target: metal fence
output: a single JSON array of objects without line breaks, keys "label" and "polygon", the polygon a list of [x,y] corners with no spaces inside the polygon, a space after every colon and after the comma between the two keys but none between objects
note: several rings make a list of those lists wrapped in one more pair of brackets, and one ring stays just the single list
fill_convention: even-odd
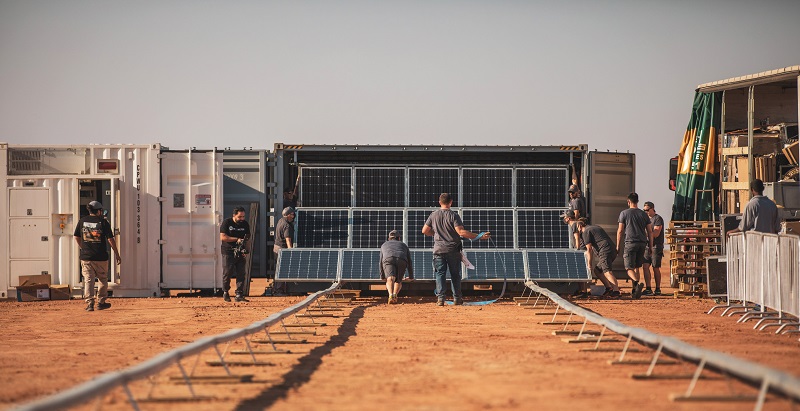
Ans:
[{"label": "metal fence", "polygon": [[800,237],[792,235],[751,232],[732,234],[727,242],[726,255],[728,263],[727,270],[728,308],[723,311],[722,315],[742,314],[740,322],[761,318],[754,327],[762,330],[774,326],[779,326],[777,333],[787,331],[800,332],[798,318],[800,314],[800,294],[797,287],[800,280]]}]

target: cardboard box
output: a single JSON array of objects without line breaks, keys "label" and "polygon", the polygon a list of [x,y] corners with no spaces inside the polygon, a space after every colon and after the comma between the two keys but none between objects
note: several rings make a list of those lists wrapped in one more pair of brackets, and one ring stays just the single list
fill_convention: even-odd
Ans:
[{"label": "cardboard box", "polygon": [[19,279],[20,285],[16,286],[17,297],[17,301],[22,302],[50,300],[50,290],[51,276],[46,274],[47,275],[36,275],[20,276]]},{"label": "cardboard box", "polygon": [[50,285],[50,300],[71,300],[71,289],[69,285]]},{"label": "cardboard box", "polygon": [[795,142],[783,148],[783,152],[790,164],[797,165],[798,163],[798,142]]},{"label": "cardboard box", "polygon": [[781,232],[787,234],[800,235],[800,221],[785,221],[781,223],[782,227],[782,228]]},{"label": "cardboard box", "polygon": [[[768,134],[762,133],[756,133],[753,137],[753,155],[763,155],[777,153],[781,148],[781,141],[779,133]],[[729,147],[748,147],[748,135],[746,134],[726,134],[726,138],[729,143]]]}]

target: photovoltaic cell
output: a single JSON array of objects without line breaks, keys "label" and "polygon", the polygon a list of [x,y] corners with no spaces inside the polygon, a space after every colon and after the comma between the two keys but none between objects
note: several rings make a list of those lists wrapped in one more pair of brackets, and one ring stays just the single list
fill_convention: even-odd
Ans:
[{"label": "photovoltaic cell", "polygon": [[397,230],[402,238],[403,232],[403,210],[353,210],[352,248],[377,248],[388,239],[388,233],[392,230]]},{"label": "photovoltaic cell", "polygon": [[416,280],[435,280],[433,270],[433,253],[432,248],[428,250],[411,250],[412,258],[412,262],[414,269],[414,276]]},{"label": "photovoltaic cell", "polygon": [[518,250],[488,250],[486,251],[467,251],[467,259],[477,268],[474,270],[466,270],[465,281],[480,281],[503,280],[503,279],[520,281],[525,280],[524,255],[524,251]]},{"label": "photovoltaic cell", "polygon": [[280,253],[276,268],[276,280],[309,281],[335,281],[338,268],[338,250],[323,250],[283,249]]},{"label": "photovoltaic cell", "polygon": [[514,248],[514,231],[513,210],[476,210],[462,209],[462,218],[465,228],[475,233],[482,231],[487,231],[491,232],[492,240],[477,240],[473,241],[465,240],[463,242],[465,249],[471,249],[480,248],[484,249],[493,248]]},{"label": "photovoltaic cell", "polygon": [[438,201],[440,194],[445,192],[450,193],[453,198],[453,207],[458,207],[458,180],[459,170],[454,168],[452,169],[447,169],[409,168],[409,207],[439,207]]},{"label": "photovoltaic cell", "polygon": [[541,207],[545,208],[560,207],[564,207],[567,201],[567,196],[566,192],[569,187],[568,174],[567,169],[554,169],[535,168],[531,169],[517,169],[516,182],[516,207]]},{"label": "photovoltaic cell", "polygon": [[568,227],[560,217],[562,210],[517,210],[518,248],[522,249],[543,248],[569,248],[568,231]]},{"label": "photovoltaic cell", "polygon": [[295,224],[297,232],[296,242],[298,247],[305,248],[346,248],[348,244],[348,210],[311,210],[297,209]]},{"label": "photovoltaic cell", "polygon": [[434,210],[430,209],[428,210],[407,210],[407,217],[408,231],[405,237],[406,244],[411,248],[432,249],[434,244],[434,238],[425,235],[421,233],[422,228],[427,219]]},{"label": "photovoltaic cell", "polygon": [[381,281],[379,267],[380,250],[357,250],[350,249],[343,250],[341,280]]},{"label": "photovoltaic cell", "polygon": [[352,179],[351,168],[302,168],[300,172],[301,173],[300,194],[300,204],[304,207],[350,207],[352,196]]},{"label": "photovoltaic cell", "polygon": [[396,168],[392,169],[382,168],[356,168],[356,179],[355,183],[356,207],[405,207],[405,188],[406,182],[405,173],[405,169]]},{"label": "photovoltaic cell", "polygon": [[463,207],[512,207],[512,169],[463,169],[462,186],[463,192],[462,199]]},{"label": "photovoltaic cell", "polygon": [[528,257],[529,279],[536,281],[585,281],[590,279],[590,275],[587,269],[584,251],[572,250],[528,250]]}]

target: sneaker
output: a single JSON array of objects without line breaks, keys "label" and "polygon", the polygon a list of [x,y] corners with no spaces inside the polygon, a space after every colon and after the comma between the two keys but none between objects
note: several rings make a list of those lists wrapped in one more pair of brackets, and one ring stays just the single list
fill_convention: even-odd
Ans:
[{"label": "sneaker", "polygon": [[223,296],[223,300],[226,302],[230,302],[231,300],[230,295],[228,293],[224,293]]},{"label": "sneaker", "polygon": [[639,283],[632,291],[632,298],[635,299],[640,299],[644,288],[644,284],[643,283]]},{"label": "sneaker", "polygon": [[454,301],[454,305],[463,305],[464,303],[462,298],[455,298]]},{"label": "sneaker", "polygon": [[395,303],[395,299],[394,295],[389,295],[387,302],[387,304],[391,304]]},{"label": "sneaker", "polygon": [[97,309],[99,310],[103,310],[107,309],[111,307],[111,304],[106,302],[105,302],[97,304]]},{"label": "sneaker", "polygon": [[642,292],[643,297],[644,296],[653,296],[654,294],[652,290],[653,289],[647,288]]},{"label": "sneaker", "polygon": [[615,291],[613,290],[609,293],[608,298],[615,299],[619,299],[621,295],[620,292],[621,291]]},{"label": "sneaker", "polygon": [[589,293],[585,291],[583,291],[574,296],[575,299],[588,299],[589,297]]},{"label": "sneaker", "polygon": [[438,299],[436,305],[439,306],[444,306],[445,304],[444,299]]},{"label": "sneaker", "polygon": [[236,302],[250,302],[245,297],[241,296],[236,296],[235,299]]},{"label": "sneaker", "polygon": [[609,288],[605,288],[604,293],[603,292],[602,297],[606,297],[610,295],[611,294],[613,290]]},{"label": "sneaker", "polygon": [[89,302],[84,310],[89,312],[94,311],[94,304],[95,303],[91,302],[90,303]]},{"label": "sneaker", "polygon": [[660,288],[656,288],[654,292],[655,297],[656,296],[661,296],[662,294],[662,290],[661,292]]}]

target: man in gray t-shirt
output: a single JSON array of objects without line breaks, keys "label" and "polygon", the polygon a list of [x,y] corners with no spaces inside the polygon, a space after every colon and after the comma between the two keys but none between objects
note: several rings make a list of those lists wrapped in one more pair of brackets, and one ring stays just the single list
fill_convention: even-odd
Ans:
[{"label": "man in gray t-shirt", "polygon": [[780,220],[776,204],[770,199],[763,195],[764,185],[761,180],[757,179],[752,182],[750,186],[752,197],[746,206],[739,227],[735,229],[728,231],[728,233],[752,231],[775,234],[780,231]]},{"label": "man in gray t-shirt", "polygon": [[[618,221],[617,244],[620,253],[623,253],[624,264],[628,275],[633,282],[631,294],[633,299],[640,299],[644,288],[644,283],[639,283],[640,277],[638,269],[642,267],[644,260],[645,248],[652,250],[653,243],[652,234],[652,227],[649,216],[645,212],[638,208],[638,194],[634,193],[630,193],[627,199],[628,209],[624,210],[620,213]],[[625,237],[623,244],[623,232]]]},{"label": "man in gray t-shirt", "polygon": [[[661,295],[661,273],[660,268],[663,255],[664,243],[664,221],[662,217],[655,212],[654,203],[648,201],[644,203],[643,211],[649,216],[652,228],[653,244],[653,249],[645,252],[643,268],[644,281],[646,286],[642,295]],[[651,289],[650,270],[652,266],[653,277],[655,281],[655,292]]]},{"label": "man in gray t-shirt", "polygon": [[570,199],[568,211],[564,217],[564,222],[568,224],[569,240],[569,248],[579,248],[580,240],[576,228],[576,223],[579,219],[587,217],[586,208],[586,204],[577,185],[572,185],[568,190],[568,194]]},{"label": "man in gray t-shirt", "polygon": [[460,217],[457,212],[451,210],[452,198],[449,193],[442,193],[439,198],[440,209],[433,212],[428,218],[422,228],[422,234],[434,237],[433,262],[435,272],[437,305],[444,306],[445,294],[446,274],[449,268],[451,280],[451,286],[454,298],[454,304],[459,305],[463,304],[461,289],[461,252],[462,248],[461,237],[473,240],[479,238],[486,240],[490,239],[490,232],[484,232],[481,236],[466,230]]}]

